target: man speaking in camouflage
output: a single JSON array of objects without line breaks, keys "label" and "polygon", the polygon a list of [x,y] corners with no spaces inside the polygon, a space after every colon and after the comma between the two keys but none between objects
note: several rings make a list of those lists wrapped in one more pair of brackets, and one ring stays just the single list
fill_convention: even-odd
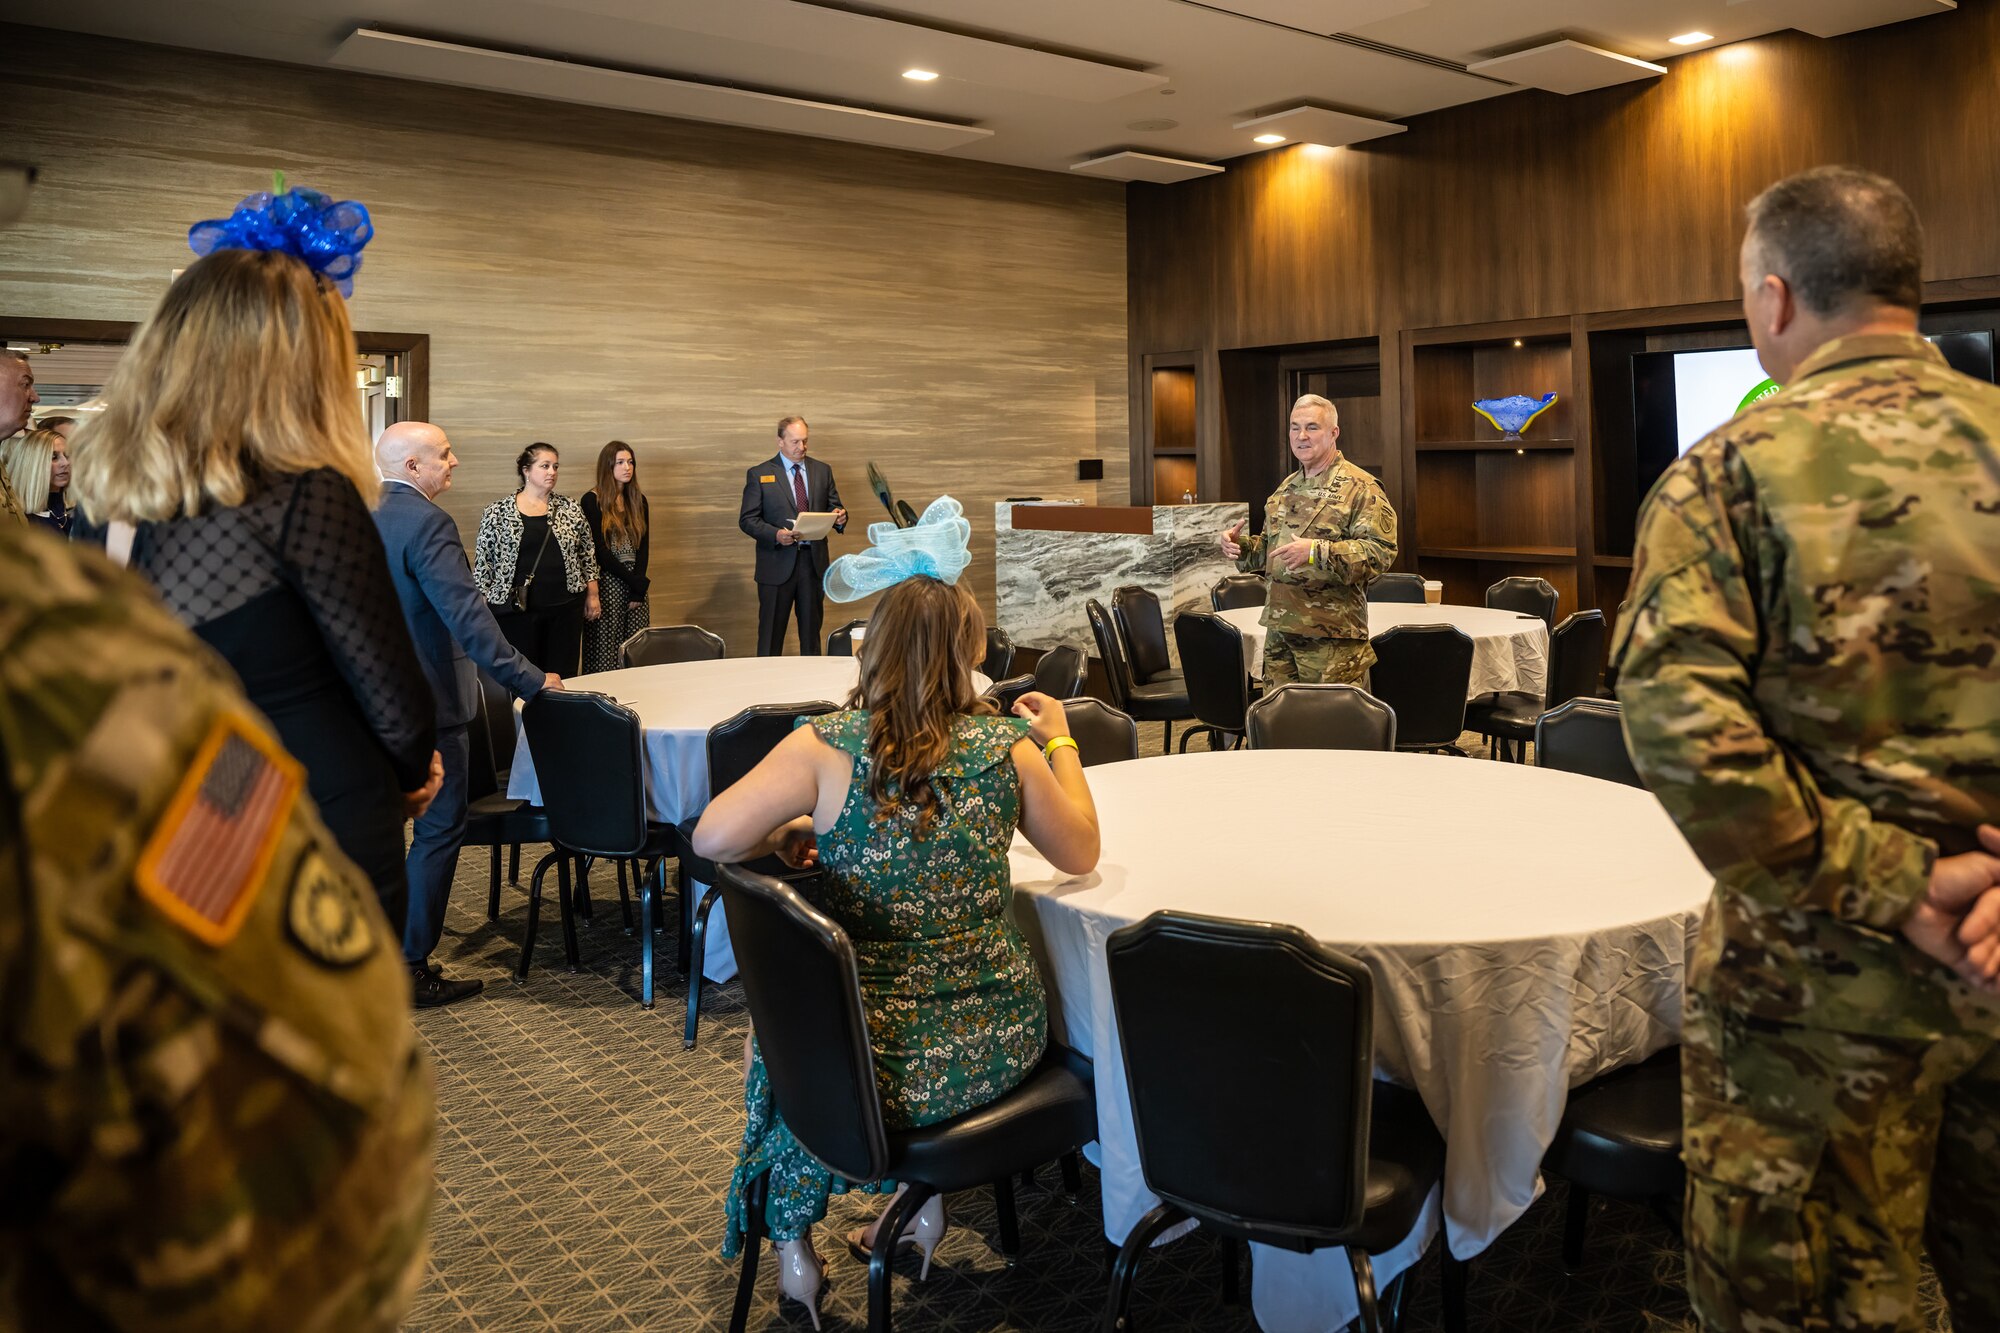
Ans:
[{"label": "man speaking in camouflage", "polygon": [[1289,421],[1290,449],[1300,465],[1267,500],[1264,532],[1245,536],[1241,520],[1221,535],[1220,548],[1243,572],[1266,570],[1270,585],[1262,623],[1266,628],[1264,680],[1268,688],[1288,683],[1362,683],[1373,661],[1364,589],[1396,559],[1397,518],[1377,480],[1340,454],[1338,414],[1332,402],[1317,395],[1304,395],[1295,402]]},{"label": "man speaking in camouflage", "polygon": [[1922,234],[1911,201],[1888,179],[1834,166],[1781,180],[1751,203],[1740,262],[1745,314],[1764,369],[1786,389],[1753,405],[1691,449],[1657,484],[1641,516],[1631,596],[1612,648],[1634,762],[1717,881],[1689,970],[1683,1065],[1690,1295],[1705,1330],[1922,1330],[1918,1258],[1926,1243],[1960,1333],[2000,1329],[2000,1004],[1993,994],[2000,947],[2000,481],[2000,390],[1953,372],[1917,332]]}]

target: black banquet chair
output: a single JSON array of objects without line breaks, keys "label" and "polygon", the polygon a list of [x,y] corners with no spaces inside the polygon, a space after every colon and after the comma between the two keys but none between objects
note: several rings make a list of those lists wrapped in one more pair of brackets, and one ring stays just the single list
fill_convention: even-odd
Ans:
[{"label": "black banquet chair", "polygon": [[994,702],[1002,716],[1011,716],[1013,705],[1018,699],[1035,688],[1035,680],[1032,674],[1024,673],[1007,679],[996,681],[986,693]]},{"label": "black banquet chair", "polygon": [[1067,645],[1061,645],[1044,652],[1033,668],[1033,689],[1059,700],[1068,700],[1081,694],[1087,670],[1087,661],[1082,651]]},{"label": "black banquet chair", "polygon": [[1184,730],[1179,747],[1184,753],[1194,735],[1207,733],[1211,749],[1227,748],[1243,738],[1250,698],[1249,678],[1244,658],[1243,636],[1237,628],[1216,614],[1188,611],[1176,616],[1174,630],[1195,723]]},{"label": "black banquet chair", "polygon": [[1570,1092],[1562,1119],[1542,1164],[1569,1184],[1563,1243],[1564,1266],[1573,1273],[1580,1268],[1591,1199],[1597,1195],[1647,1204],[1679,1236],[1686,1174],[1681,1158],[1683,1143],[1680,1047],[1673,1045],[1639,1063],[1611,1071]]},{"label": "black banquet chair", "polygon": [[1101,603],[1091,598],[1086,603],[1086,612],[1103,664],[1114,708],[1136,721],[1160,721],[1164,724],[1163,751],[1172,750],[1172,722],[1191,718],[1193,714],[1183,680],[1176,679],[1156,684],[1139,685],[1134,680],[1130,666],[1124,655],[1121,638]]},{"label": "black banquet chair", "polygon": [[828,656],[854,656],[853,638],[855,630],[865,627],[868,622],[865,618],[851,620],[830,632],[827,639],[826,652]]},{"label": "black banquet chair", "polygon": [[695,625],[677,625],[641,629],[625,641],[620,650],[626,668],[718,659],[725,657],[726,647],[723,638]]},{"label": "black banquet chair", "polygon": [[[504,792],[509,784],[513,759],[517,746],[517,720],[511,693],[484,670],[474,670],[479,692],[475,724],[486,727],[493,770],[493,792]],[[508,866],[506,882],[519,886],[520,842],[508,842]],[[494,887],[491,893],[489,920],[498,920],[498,845],[468,841],[466,845],[492,845],[495,849],[493,855]],[[528,842],[545,841],[545,828],[539,836],[521,839]],[[474,790],[488,790],[474,778]]]},{"label": "black banquet chair", "polygon": [[1510,576],[1497,581],[1488,588],[1485,595],[1485,607],[1540,617],[1553,632],[1561,598],[1556,588],[1546,580],[1532,576]]},{"label": "black banquet chair", "polygon": [[[823,700],[803,703],[753,705],[710,728],[705,744],[711,794],[718,794],[742,779],[794,730],[798,719],[836,712],[836,705]],[[718,866],[692,852],[693,833],[700,815],[686,818],[677,830],[677,882],[681,903],[681,926],[678,968],[686,974],[688,987],[682,1049],[692,1049],[697,1042],[708,920],[719,898]],[[809,878],[811,872],[796,871],[774,856],[751,863],[749,869],[781,879]],[[691,891],[695,880],[709,886],[697,901]]]},{"label": "black banquet chair", "polygon": [[1224,576],[1211,587],[1210,597],[1212,608],[1218,613],[1227,610],[1261,606],[1267,602],[1268,592],[1264,579],[1256,574],[1239,573]]},{"label": "black banquet chair", "polygon": [[986,653],[979,670],[991,680],[997,681],[1010,675],[1015,652],[1014,644],[1005,631],[996,627],[989,627],[986,632]]},{"label": "black banquet chair", "polygon": [[1397,716],[1389,706],[1356,685],[1337,683],[1294,683],[1281,686],[1253,703],[1246,712],[1247,745],[1251,749],[1332,749],[1393,751],[1396,747]]},{"label": "black banquet chair", "polygon": [[1580,696],[1595,696],[1605,648],[1606,628],[1603,613],[1594,609],[1574,613],[1563,620],[1551,637],[1546,691],[1542,696],[1516,691],[1479,696],[1467,708],[1466,725],[1495,742],[1496,756],[1524,763],[1526,743],[1533,741],[1536,723],[1542,714]]},{"label": "black banquet chair", "polygon": [[676,846],[675,828],[646,819],[643,731],[637,714],[605,695],[584,691],[546,689],[523,707],[523,724],[542,794],[551,850],[536,867],[531,884],[524,937],[514,980],[526,982],[537,933],[544,880],[552,864],[558,871],[558,901],[567,962],[573,972],[579,965],[572,901],[572,869],[581,878],[585,859],[632,863],[651,861],[651,873],[639,876],[641,904],[641,1004],[651,1009],[654,990],[654,922],[664,863]]},{"label": "black banquet chair", "polygon": [[1064,701],[1065,712],[1073,738],[1077,741],[1080,762],[1086,767],[1138,758],[1138,731],[1136,722],[1129,716],[1093,698],[1082,697]]},{"label": "black banquet chair", "polygon": [[1394,626],[1371,641],[1377,660],[1370,674],[1372,692],[1394,711],[1397,722],[1397,750],[1462,754],[1455,745],[1464,730],[1474,645],[1469,635],[1447,623]]},{"label": "black banquet chair", "polygon": [[498,701],[488,694],[483,678],[474,720],[468,729],[469,757],[467,784],[467,820],[461,846],[489,848],[488,920],[499,919],[502,848],[509,848],[516,866],[509,879],[517,879],[520,844],[546,842],[550,837],[546,813],[539,807],[505,795],[505,778],[494,757],[494,739],[498,732],[491,714],[496,708],[504,709],[509,760],[512,756],[514,713],[505,690],[494,683]]},{"label": "black banquet chair", "polygon": [[[1242,1241],[1303,1253],[1343,1245],[1355,1275],[1364,1333],[1380,1333],[1381,1323],[1370,1256],[1387,1251],[1409,1234],[1444,1170],[1445,1145],[1418,1093],[1373,1078],[1373,977],[1360,962],[1320,944],[1295,927],[1158,911],[1110,935],[1106,949],[1110,989],[1131,1100],[1135,1138],[1146,1185],[1162,1201],[1131,1230],[1117,1256],[1102,1326],[1108,1333],[1129,1327],[1126,1311],[1139,1260],[1162,1231],[1191,1217],[1223,1241],[1226,1290],[1230,1290]],[[1456,1333],[1464,1329],[1463,1266],[1444,1251],[1445,1326]],[[1393,1328],[1410,1284],[1406,1272],[1388,1292]],[[1274,1124],[1299,1131],[1278,1136],[1261,1131]]]},{"label": "black banquet chair", "polygon": [[[1075,1154],[1098,1134],[1091,1062],[1055,1043],[1021,1084],[994,1101],[945,1122],[892,1133],[885,1126],[852,944],[841,928],[781,881],[728,864],[719,867],[725,909],[749,1010],[778,1113],[798,1142],[835,1174],[862,1184],[893,1178],[908,1189],[882,1219],[869,1268],[869,1330],[886,1333],[891,1330],[891,1263],[903,1226],[933,1195],[991,1186],[998,1206],[1000,1247],[1011,1265],[1021,1249],[1010,1181],[1019,1172],[1059,1158],[1069,1180],[1079,1173]],[[747,1232],[730,1330],[739,1333],[746,1327],[760,1254],[768,1175],[750,1181],[743,1201]]]},{"label": "black banquet chair", "polygon": [[1614,701],[1577,696],[1538,718],[1534,734],[1536,765],[1573,772],[1641,788],[1645,786],[1631,760],[1623,735],[1620,705]]},{"label": "black banquet chair", "polygon": [[1138,685],[1179,683],[1184,673],[1172,667],[1166,629],[1158,597],[1146,588],[1136,585],[1126,585],[1113,590],[1112,612],[1133,682]]},{"label": "black banquet chair", "polygon": [[1391,572],[1383,574],[1366,587],[1366,601],[1373,602],[1425,603],[1424,582],[1420,575]]}]

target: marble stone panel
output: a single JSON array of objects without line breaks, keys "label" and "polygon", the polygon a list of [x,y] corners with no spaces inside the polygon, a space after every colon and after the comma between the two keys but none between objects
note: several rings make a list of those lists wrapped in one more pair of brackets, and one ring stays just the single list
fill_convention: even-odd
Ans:
[{"label": "marble stone panel", "polygon": [[1208,610],[1211,585],[1236,569],[1217,547],[1217,536],[1229,525],[1248,516],[1244,502],[1153,507],[1152,535],[1014,529],[1012,503],[996,503],[996,622],[1018,645],[1044,649],[1066,644],[1096,656],[1084,605],[1093,597],[1110,609],[1113,590],[1130,583],[1146,587],[1159,597],[1169,630],[1169,652],[1179,661],[1170,629],[1175,615],[1184,610]]}]

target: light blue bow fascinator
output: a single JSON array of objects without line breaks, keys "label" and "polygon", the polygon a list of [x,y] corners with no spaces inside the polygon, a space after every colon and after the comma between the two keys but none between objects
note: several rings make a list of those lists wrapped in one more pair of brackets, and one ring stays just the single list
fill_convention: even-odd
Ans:
[{"label": "light blue bow fascinator", "polygon": [[274,192],[261,192],[245,197],[228,217],[198,222],[189,229],[189,249],[203,257],[219,249],[272,250],[294,256],[331,281],[344,297],[352,298],[353,279],[361,264],[361,252],[375,234],[367,208],[356,201],[336,201],[318,192],[302,188],[284,189],[283,174],[277,172]]},{"label": "light blue bow fascinator", "polygon": [[869,549],[833,560],[823,580],[826,597],[837,602],[850,602],[888,588],[912,576],[927,575],[953,584],[970,564],[969,541],[971,528],[958,501],[945,495],[933,501],[913,526],[901,527],[889,522],[871,523],[867,530]]}]

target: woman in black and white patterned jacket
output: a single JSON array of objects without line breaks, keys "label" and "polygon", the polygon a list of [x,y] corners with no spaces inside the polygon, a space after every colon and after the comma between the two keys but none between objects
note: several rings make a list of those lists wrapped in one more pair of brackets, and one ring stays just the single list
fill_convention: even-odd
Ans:
[{"label": "woman in black and white patterned jacket", "polygon": [[538,441],[521,452],[515,464],[522,483],[517,492],[493,503],[483,512],[475,547],[474,578],[507,639],[541,671],[567,676],[577,673],[584,622],[599,617],[598,570],[592,537],[581,507],[572,499],[555,493],[560,458],[554,446]]}]

